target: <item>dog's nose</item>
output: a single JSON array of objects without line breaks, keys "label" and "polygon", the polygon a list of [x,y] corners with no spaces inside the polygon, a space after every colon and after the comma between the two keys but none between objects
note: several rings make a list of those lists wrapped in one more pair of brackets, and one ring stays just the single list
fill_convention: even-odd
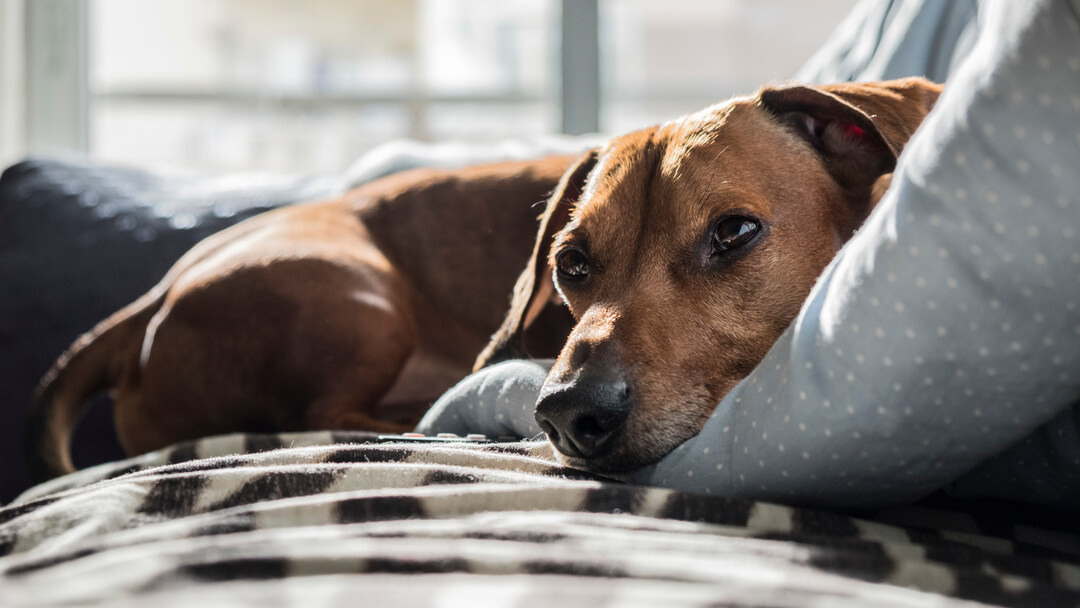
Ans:
[{"label": "dog's nose", "polygon": [[623,381],[611,382],[595,379],[580,379],[569,385],[561,386],[541,396],[537,404],[535,419],[559,451],[568,456],[582,458],[601,456],[612,448],[614,439],[625,423],[630,410],[630,391],[628,385]]}]

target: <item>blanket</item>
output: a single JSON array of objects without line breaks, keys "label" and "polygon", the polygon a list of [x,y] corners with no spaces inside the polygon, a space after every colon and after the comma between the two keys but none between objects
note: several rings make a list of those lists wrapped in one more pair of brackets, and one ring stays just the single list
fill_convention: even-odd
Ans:
[{"label": "blanket", "polygon": [[438,444],[382,443],[372,433],[322,433],[281,435],[234,435],[211,438],[92,468],[32,488],[0,511],[0,605],[283,605],[319,603],[384,606],[490,605],[731,606],[961,606],[979,602],[1013,606],[1080,605],[1080,526],[1073,518],[1042,515],[1036,522],[1018,511],[979,516],[919,507],[877,513],[863,517],[620,483],[557,465],[547,443]]}]

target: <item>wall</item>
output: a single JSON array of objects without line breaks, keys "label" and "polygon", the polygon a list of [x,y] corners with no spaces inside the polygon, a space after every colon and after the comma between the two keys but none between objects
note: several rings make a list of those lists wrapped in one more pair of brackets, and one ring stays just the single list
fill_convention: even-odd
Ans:
[{"label": "wall", "polygon": [[25,153],[25,100],[23,16],[24,0],[0,0],[0,167],[5,167],[22,158]]}]

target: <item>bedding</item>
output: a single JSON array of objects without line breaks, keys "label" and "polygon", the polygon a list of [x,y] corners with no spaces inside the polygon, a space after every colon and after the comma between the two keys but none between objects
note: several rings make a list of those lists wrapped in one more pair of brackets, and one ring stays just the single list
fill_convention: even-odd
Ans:
[{"label": "bedding", "polygon": [[889,80],[914,75],[921,75],[935,82],[945,82],[970,52],[979,34],[987,9],[996,0],[950,0],[946,2],[918,0],[860,0],[831,34],[823,46],[809,58],[796,75],[795,81],[818,84],[851,81]]},{"label": "bedding", "polygon": [[920,507],[853,516],[624,484],[557,466],[546,443],[440,444],[379,443],[368,433],[311,433],[287,435],[231,435],[182,444],[137,458],[102,465],[37,486],[0,511],[0,606],[113,605],[151,606],[344,604],[382,606],[511,605],[704,606],[965,606],[982,602],[1010,606],[1080,605],[1080,523],[1065,514],[1029,514],[1014,506],[963,512]]}]

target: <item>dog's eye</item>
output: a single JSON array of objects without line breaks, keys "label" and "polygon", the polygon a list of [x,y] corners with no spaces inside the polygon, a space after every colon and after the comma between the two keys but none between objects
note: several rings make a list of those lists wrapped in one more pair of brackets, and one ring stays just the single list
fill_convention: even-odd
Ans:
[{"label": "dog's eye", "polygon": [[759,224],[756,220],[742,216],[733,216],[724,219],[718,223],[714,230],[713,237],[713,255],[719,255],[742,246],[751,240],[759,232]]},{"label": "dog's eye", "polygon": [[561,279],[572,281],[580,281],[585,279],[589,273],[589,262],[587,256],[580,249],[568,247],[559,252],[556,256],[556,269]]}]

